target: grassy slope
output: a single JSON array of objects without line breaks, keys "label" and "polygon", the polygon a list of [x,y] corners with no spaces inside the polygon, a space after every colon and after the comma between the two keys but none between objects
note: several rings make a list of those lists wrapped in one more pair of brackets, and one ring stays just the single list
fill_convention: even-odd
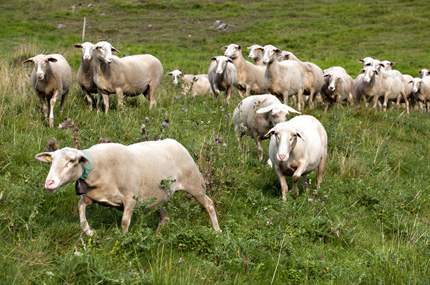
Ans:
[{"label": "grassy slope", "polygon": [[[76,73],[79,65],[79,52],[70,46],[80,41],[83,16],[88,17],[87,41],[108,40],[124,54],[152,53],[162,61],[165,71],[181,68],[190,73],[206,73],[211,56],[221,54],[220,46],[234,42],[247,46],[254,44],[271,44],[293,52],[301,59],[316,62],[322,69],[341,64],[354,78],[362,66],[354,60],[368,55],[393,61],[400,71],[416,76],[419,69],[428,67],[430,54],[428,16],[421,2],[385,1],[370,4],[366,1],[342,1],[334,4],[330,1],[254,1],[216,2],[204,1],[118,1],[83,2],[76,10],[69,10],[75,1],[11,1],[0,6],[1,79],[0,88],[0,200],[1,207],[0,278],[3,282],[70,283],[122,282],[187,283],[269,283],[317,283],[429,283],[429,192],[430,154],[427,139],[430,135],[429,115],[413,112],[409,116],[397,110],[377,114],[362,107],[331,109],[326,115],[320,109],[304,111],[321,119],[329,135],[329,158],[319,196],[329,195],[324,205],[308,205],[312,190],[284,203],[280,198],[280,187],[273,170],[258,161],[254,141],[245,137],[243,151],[238,148],[229,114],[235,108],[207,96],[192,98],[182,96],[165,81],[158,92],[158,108],[149,112],[147,101],[140,97],[128,100],[124,111],[116,110],[115,101],[108,117],[90,111],[74,82],[63,116],[56,112],[56,124],[67,114],[80,129],[78,142],[83,149],[97,143],[98,135],[126,145],[139,141],[140,125],[144,117],[151,119],[146,124],[151,138],[170,137],[182,142],[193,156],[209,184],[208,192],[215,202],[223,234],[217,234],[210,227],[209,218],[199,205],[179,192],[168,206],[171,219],[156,237],[157,215],[137,210],[129,234],[120,234],[121,212],[93,205],[87,210],[87,217],[97,236],[91,240],[80,234],[77,197],[71,184],[52,194],[42,188],[49,167],[36,161],[34,155],[45,150],[48,138],[55,136],[62,147],[77,145],[71,132],[47,127],[39,110],[39,102],[29,86],[28,72],[19,64],[25,59],[40,52],[64,54]],[[217,18],[237,26],[225,33],[209,28]],[[169,130],[162,130],[160,125],[165,117],[171,120]],[[339,239],[330,229],[340,230]],[[65,24],[67,28],[57,29],[56,24]],[[214,143],[216,137],[221,138],[222,144]],[[237,96],[232,99],[233,104],[240,100]]]}]

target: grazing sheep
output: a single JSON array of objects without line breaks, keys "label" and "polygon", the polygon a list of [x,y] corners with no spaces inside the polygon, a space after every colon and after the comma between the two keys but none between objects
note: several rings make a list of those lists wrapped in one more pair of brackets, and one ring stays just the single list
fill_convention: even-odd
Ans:
[{"label": "grazing sheep", "polygon": [[423,69],[419,71],[420,77],[421,79],[427,76],[428,76],[429,72],[429,70],[425,69]]},{"label": "grazing sheep", "polygon": [[100,111],[101,98],[103,98],[106,114],[109,109],[109,94],[116,93],[118,97],[118,103],[121,107],[123,104],[124,95],[131,96],[135,96],[142,94],[149,100],[150,110],[156,107],[155,93],[163,78],[163,68],[160,61],[153,56],[148,54],[129,56],[122,58],[112,55],[112,53],[120,53],[109,42],[101,41],[95,45],[92,54],[95,66],[94,71],[94,80],[98,89],[98,96],[97,109]]},{"label": "grazing sheep", "polygon": [[379,71],[375,68],[370,65],[359,72],[364,74],[357,77],[355,81],[354,86],[355,101],[362,101],[366,103],[366,107],[368,107],[368,99],[373,99],[373,108],[377,108],[378,104],[382,110],[382,106],[379,101],[379,97],[381,96],[382,92],[382,84],[381,79],[379,75]]},{"label": "grazing sheep", "polygon": [[409,103],[407,99],[405,91],[405,87],[403,83],[403,77],[401,73],[397,71],[393,70],[386,70],[386,63],[381,62],[377,67],[381,78],[382,87],[383,105],[384,110],[386,110],[388,105],[388,101],[398,101],[398,96],[402,96],[406,106],[407,113],[409,114]]},{"label": "grazing sheep", "polygon": [[[45,184],[45,188],[52,193],[64,185],[77,181],[76,194],[83,194],[78,204],[81,225],[83,232],[89,236],[94,235],[86,219],[85,208],[95,203],[114,208],[124,211],[121,224],[123,231],[127,233],[134,207],[140,206],[140,202],[154,199],[147,208],[151,208],[168,203],[171,195],[178,190],[184,190],[195,197],[198,202],[204,207],[209,214],[213,228],[221,233],[218,223],[213,202],[205,193],[205,183],[203,178],[192,158],[188,152],[181,144],[174,140],[168,139],[161,141],[142,142],[127,146],[115,143],[99,144],[83,151],[72,148],[64,148],[56,151],[37,154],[35,158],[44,162],[52,162]],[[160,225],[164,223],[167,213],[164,209],[159,211]],[[167,180],[171,181],[170,188],[163,182]]]},{"label": "grazing sheep", "polygon": [[290,96],[296,95],[296,99],[298,111],[300,111],[304,108],[303,97],[304,71],[300,64],[296,61],[285,61],[279,62],[278,60],[282,52],[281,50],[271,45],[266,45],[263,50],[264,55],[263,57],[263,61],[266,65],[265,77],[264,77],[266,89],[272,94],[283,99],[284,103],[287,104],[289,95]]},{"label": "grazing sheep", "polygon": [[248,57],[249,59],[254,60],[254,64],[257,65],[261,66],[265,66],[265,64],[263,62],[263,54],[262,50],[264,49],[262,46],[258,45],[253,45],[250,47],[248,47],[246,48],[250,50]]},{"label": "grazing sheep", "polygon": [[97,93],[97,87],[94,81],[93,76],[93,69],[94,65],[92,55],[92,50],[95,45],[89,42],[84,42],[86,43],[72,45],[74,48],[78,48],[82,50],[81,59],[81,64],[78,71],[77,76],[77,80],[82,92],[85,96],[88,102],[90,110],[92,110],[94,100],[90,93]]},{"label": "grazing sheep", "polygon": [[304,95],[309,95],[309,105],[312,110],[314,107],[314,96],[319,95],[324,84],[324,79],[323,72],[320,67],[313,63],[309,62],[303,62],[298,59],[294,54],[288,51],[282,51],[280,60],[292,60],[296,61],[301,65],[304,72]]},{"label": "grazing sheep", "polygon": [[412,95],[414,99],[418,101],[421,113],[423,110],[423,104],[426,109],[426,112],[429,113],[430,111],[430,77],[426,77],[422,78],[412,78],[414,79],[408,83],[413,85],[412,86]]},{"label": "grazing sheep", "polygon": [[225,91],[225,95],[227,103],[229,103],[230,96],[233,89],[233,87],[237,88],[237,72],[232,60],[230,58],[223,56],[217,56],[211,58],[211,64],[208,70],[208,77],[212,92],[216,98],[217,98],[221,91]]},{"label": "grazing sheep", "polygon": [[286,121],[287,117],[290,113],[300,113],[289,106],[282,104],[275,96],[268,94],[263,95],[256,95],[250,96],[242,100],[236,108],[233,115],[233,120],[235,127],[235,133],[240,146],[240,138],[245,134],[251,137],[253,137],[257,145],[259,158],[261,161],[263,157],[263,150],[261,141],[265,139],[265,134],[274,126],[278,123]]},{"label": "grazing sheep", "polygon": [[63,111],[65,101],[69,92],[72,80],[72,74],[71,69],[66,59],[61,54],[52,54],[48,55],[40,54],[23,61],[23,64],[29,63],[34,63],[34,68],[31,74],[31,84],[36,93],[39,98],[45,118],[48,118],[48,108],[49,110],[49,126],[54,127],[54,106],[57,99],[61,96],[60,110]]},{"label": "grazing sheep", "polygon": [[343,68],[338,66],[334,66],[324,70],[324,75],[325,81],[321,91],[323,95],[323,99],[325,103],[325,112],[327,109],[329,104],[331,104],[334,102],[344,101],[346,100],[350,105],[354,105],[354,82],[351,76],[347,74]]},{"label": "grazing sheep", "polygon": [[267,93],[264,83],[265,66],[259,66],[245,60],[242,54],[241,45],[231,44],[228,46],[224,46],[220,49],[226,50],[225,51],[224,55],[229,58],[233,60],[233,64],[235,65],[237,73],[237,79],[238,91],[241,97],[243,97],[243,91],[245,91],[245,96],[247,97],[251,94],[262,94]]},{"label": "grazing sheep", "polygon": [[283,200],[286,200],[286,194],[288,191],[288,186],[286,182],[285,176],[293,176],[293,183],[292,192],[296,197],[299,193],[297,185],[299,178],[303,176],[303,181],[306,188],[307,174],[317,168],[317,188],[319,188],[322,181],[323,172],[327,157],[327,134],[323,126],[315,117],[307,115],[303,115],[295,117],[289,121],[280,123],[274,126],[265,136],[270,137],[269,156],[271,160],[281,184]]}]

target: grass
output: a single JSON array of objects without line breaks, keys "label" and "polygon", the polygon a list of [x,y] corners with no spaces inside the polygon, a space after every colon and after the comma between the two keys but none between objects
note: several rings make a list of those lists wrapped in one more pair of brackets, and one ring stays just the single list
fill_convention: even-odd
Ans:
[{"label": "grass", "polygon": [[[318,118],[326,128],[329,140],[329,156],[318,198],[325,201],[309,204],[308,199],[314,199],[315,173],[311,174],[311,190],[295,199],[289,196],[285,203],[281,198],[280,185],[274,172],[265,162],[259,162],[255,142],[244,136],[242,150],[237,146],[231,115],[240,98],[234,93],[230,106],[209,96],[191,97],[180,95],[166,77],[157,93],[157,108],[152,111],[143,96],[128,99],[123,110],[117,109],[116,96],[112,96],[112,108],[107,115],[89,111],[75,80],[63,114],[55,107],[56,125],[60,124],[64,116],[70,117],[79,128],[79,138],[70,131],[48,127],[29,81],[30,69],[25,69],[20,62],[38,53],[62,53],[68,60],[75,75],[80,64],[80,53],[71,46],[80,42],[83,17],[87,17],[86,41],[108,40],[124,54],[151,53],[161,60],[165,72],[180,68],[189,73],[206,73],[212,56],[221,54],[220,46],[235,42],[243,46],[271,44],[294,53],[303,60],[315,62],[323,69],[336,65],[343,66],[355,79],[361,67],[354,59],[371,56],[396,62],[395,68],[415,77],[420,69],[427,68],[430,60],[428,17],[421,3],[408,1],[351,2],[311,1],[126,1],[90,2],[17,0],[0,4],[0,42],[4,48],[0,50],[0,227],[0,283],[69,283],[184,284],[201,283],[300,284],[304,283],[425,284],[430,283],[429,218],[430,199],[429,195],[430,151],[427,140],[430,135],[429,115],[413,111],[408,115],[396,109],[376,113],[361,106],[337,106],[324,113],[321,106],[304,112]],[[49,166],[34,160],[35,154],[45,151],[49,138],[53,135],[61,146],[88,148],[98,142],[98,136],[127,145],[141,141],[140,127],[144,120],[150,139],[175,138],[189,150],[208,184],[207,193],[214,201],[223,234],[213,232],[207,213],[193,199],[189,200],[184,193],[176,193],[168,207],[170,219],[157,236],[158,217],[155,212],[143,213],[139,208],[135,211],[129,233],[122,235],[120,223],[122,212],[95,205],[87,209],[87,220],[97,236],[90,238],[82,236],[73,185],[65,186],[53,195],[43,188]],[[224,32],[209,28],[217,19],[236,26]],[[166,117],[170,119],[170,129],[162,129],[161,124]],[[268,140],[263,145],[267,159]]]}]

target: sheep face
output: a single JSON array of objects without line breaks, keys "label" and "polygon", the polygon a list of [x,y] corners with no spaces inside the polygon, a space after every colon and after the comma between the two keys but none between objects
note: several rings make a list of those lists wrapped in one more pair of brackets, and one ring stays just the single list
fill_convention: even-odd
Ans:
[{"label": "sheep face", "polygon": [[336,89],[338,85],[339,87],[340,82],[345,82],[343,78],[336,74],[327,75],[329,82],[327,87],[329,91],[334,92]]},{"label": "sheep face", "polygon": [[364,73],[364,82],[366,83],[370,83],[378,74],[378,70],[372,67],[368,67],[364,69],[362,69],[360,73]]},{"label": "sheep face", "polygon": [[110,43],[103,41],[102,42],[98,42],[93,48],[92,52],[94,57],[96,57],[99,61],[104,62],[108,64],[110,64],[113,62],[113,58],[112,53],[120,54],[119,53],[119,51],[113,47]]},{"label": "sheep face", "polygon": [[81,44],[76,44],[72,47],[79,48],[80,48],[82,53],[82,59],[86,61],[91,61],[92,57],[92,51],[94,48],[94,44],[93,44],[89,42],[86,42]]},{"label": "sheep face", "polygon": [[392,66],[394,66],[394,63],[387,60],[382,61],[380,64],[382,64],[383,68],[388,71],[392,69]]},{"label": "sheep face", "polygon": [[33,63],[35,66],[35,73],[38,79],[40,80],[44,80],[45,78],[46,73],[49,68],[49,63],[52,62],[57,62],[57,59],[53,57],[41,54],[34,57],[30,58],[23,62],[23,64],[26,63]]},{"label": "sheep face", "polygon": [[420,78],[414,78],[413,80],[408,83],[412,83],[412,91],[413,93],[417,93],[420,89],[422,84],[423,84],[423,80]]},{"label": "sheep face", "polygon": [[219,57],[215,57],[211,58],[212,61],[216,61],[216,74],[223,74],[225,70],[227,67],[227,65],[229,62],[232,63],[232,61],[230,58],[223,56],[217,56]]},{"label": "sheep face", "polygon": [[241,45],[231,44],[227,46],[223,46],[221,49],[225,50],[224,56],[228,57],[232,59],[234,59],[240,56],[241,50]]},{"label": "sheep face", "polygon": [[169,76],[172,76],[173,80],[171,84],[173,85],[177,85],[179,82],[180,77],[184,75],[183,74],[180,70],[175,70],[173,71],[168,73]]},{"label": "sheep face", "polygon": [[296,129],[290,126],[286,126],[281,124],[281,125],[276,126],[270,130],[266,136],[271,136],[271,143],[273,139],[276,146],[276,157],[280,162],[284,162],[289,159],[289,155],[295,147],[297,142],[297,137],[303,140],[303,136],[301,130]]},{"label": "sheep face", "polygon": [[420,77],[421,78],[422,78],[428,75],[429,74],[429,70],[425,69],[423,69],[419,71]]},{"label": "sheep face", "polygon": [[251,45],[253,46],[246,48],[250,50],[250,52],[248,56],[249,59],[254,60],[260,59],[262,57],[262,53],[263,47],[262,47],[258,45]]},{"label": "sheep face", "polygon": [[69,148],[65,148],[52,152],[48,152],[37,154],[35,158],[41,161],[46,162],[52,163],[51,167],[45,182],[45,188],[52,193],[62,186],[77,180],[83,175],[85,168],[89,163],[89,161],[83,152],[76,149]]},{"label": "sheep face", "polygon": [[275,61],[280,56],[282,52],[277,48],[271,45],[267,45],[264,47],[263,56],[263,63],[267,64],[268,63]]}]

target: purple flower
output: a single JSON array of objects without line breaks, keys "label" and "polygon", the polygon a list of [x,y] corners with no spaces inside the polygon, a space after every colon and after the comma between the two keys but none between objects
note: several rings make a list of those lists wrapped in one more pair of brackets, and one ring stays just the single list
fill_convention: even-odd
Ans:
[{"label": "purple flower", "polygon": [[185,111],[185,108],[182,108],[182,111]]},{"label": "purple flower", "polygon": [[177,99],[179,99],[179,96],[174,97]]},{"label": "purple flower", "polygon": [[187,113],[187,110],[185,110],[185,113]]},{"label": "purple flower", "polygon": [[227,115],[223,116],[226,118],[227,118]]},{"label": "purple flower", "polygon": [[229,118],[231,115],[229,112],[228,114]]},{"label": "purple flower", "polygon": [[328,197],[328,195],[324,195],[324,199],[327,199]]}]

